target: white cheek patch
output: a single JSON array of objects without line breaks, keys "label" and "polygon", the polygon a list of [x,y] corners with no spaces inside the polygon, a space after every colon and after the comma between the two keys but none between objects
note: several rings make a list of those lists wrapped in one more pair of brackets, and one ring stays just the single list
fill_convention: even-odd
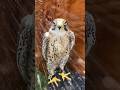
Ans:
[{"label": "white cheek patch", "polygon": [[45,37],[48,37],[49,36],[49,32],[46,32],[45,35]]}]

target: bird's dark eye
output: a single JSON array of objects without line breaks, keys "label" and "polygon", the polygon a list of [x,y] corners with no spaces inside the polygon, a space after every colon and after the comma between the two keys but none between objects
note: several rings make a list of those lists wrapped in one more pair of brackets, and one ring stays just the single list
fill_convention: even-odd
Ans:
[{"label": "bird's dark eye", "polygon": [[55,26],[51,29],[54,30],[55,30]]},{"label": "bird's dark eye", "polygon": [[67,26],[68,25],[64,25],[65,32],[66,31],[68,31]]},{"label": "bird's dark eye", "polygon": [[52,23],[55,25],[55,22]]},{"label": "bird's dark eye", "polygon": [[53,25],[56,26],[56,24],[53,20]]},{"label": "bird's dark eye", "polygon": [[68,25],[66,21],[64,24],[64,27],[65,31],[68,31],[67,26]]},{"label": "bird's dark eye", "polygon": [[52,30],[55,30],[56,25],[54,21],[53,23],[53,27]]}]

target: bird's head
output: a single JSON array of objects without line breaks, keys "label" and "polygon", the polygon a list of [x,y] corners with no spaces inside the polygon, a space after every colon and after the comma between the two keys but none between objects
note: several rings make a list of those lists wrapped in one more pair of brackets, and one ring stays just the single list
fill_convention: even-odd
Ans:
[{"label": "bird's head", "polygon": [[52,23],[51,29],[54,31],[54,30],[63,31],[68,31],[68,25],[66,20],[61,18],[56,18],[58,19],[54,19]]}]

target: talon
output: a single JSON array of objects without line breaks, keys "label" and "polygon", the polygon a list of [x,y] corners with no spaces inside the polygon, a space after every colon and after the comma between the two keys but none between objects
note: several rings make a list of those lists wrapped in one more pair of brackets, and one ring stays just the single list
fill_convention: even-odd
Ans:
[{"label": "talon", "polygon": [[58,88],[58,83],[56,83],[62,81],[56,77],[54,77],[51,79],[50,80],[48,83],[48,84],[52,84],[55,83],[55,84]]},{"label": "talon", "polygon": [[63,72],[58,74],[61,76],[64,82],[65,79],[70,80],[72,79],[67,76],[70,75],[70,72],[65,74],[65,72],[64,74]]}]

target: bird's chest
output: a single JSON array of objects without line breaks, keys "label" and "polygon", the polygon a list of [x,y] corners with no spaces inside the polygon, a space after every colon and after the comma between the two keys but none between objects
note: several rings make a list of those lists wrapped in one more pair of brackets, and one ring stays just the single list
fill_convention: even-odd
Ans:
[{"label": "bird's chest", "polygon": [[65,51],[67,48],[69,43],[69,39],[67,35],[68,34],[59,34],[61,35],[57,34],[55,35],[50,38],[50,42],[49,46],[51,51],[55,53],[61,53],[65,52]]}]

